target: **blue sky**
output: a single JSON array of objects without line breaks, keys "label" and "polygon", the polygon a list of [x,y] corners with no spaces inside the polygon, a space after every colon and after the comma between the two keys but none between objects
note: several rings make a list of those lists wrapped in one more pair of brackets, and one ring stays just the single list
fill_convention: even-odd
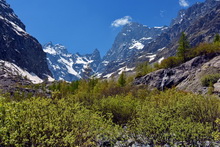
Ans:
[{"label": "blue sky", "polygon": [[82,54],[91,53],[97,47],[103,55],[110,49],[115,37],[120,30],[123,24],[125,24],[130,21],[137,22],[151,27],[155,26],[170,25],[171,19],[176,17],[179,10],[184,9],[197,2],[202,2],[205,0],[61,0],[6,0],[11,6],[15,12],[25,25],[27,32],[37,38],[42,45],[50,41],[62,44],[67,47],[69,52],[74,53],[78,52]]}]

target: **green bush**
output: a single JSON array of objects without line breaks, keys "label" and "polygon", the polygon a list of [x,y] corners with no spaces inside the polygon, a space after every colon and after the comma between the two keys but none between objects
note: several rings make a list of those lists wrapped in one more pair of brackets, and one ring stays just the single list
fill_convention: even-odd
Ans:
[{"label": "green bush", "polygon": [[136,68],[137,75],[135,76],[138,77],[143,76],[147,74],[156,70],[154,67],[155,66],[150,65],[149,62],[144,62],[139,64],[138,64]]},{"label": "green bush", "polygon": [[215,119],[217,120],[215,121],[217,125],[217,131],[216,132],[212,132],[214,133],[212,134],[214,138],[215,141],[219,141],[220,139],[220,118],[217,118],[219,119]]},{"label": "green bush", "polygon": [[129,125],[129,129],[131,134],[135,137],[145,141],[148,143],[152,143],[155,145],[164,145],[168,142],[171,146],[178,142],[182,142],[184,144],[181,146],[188,146],[190,143],[193,147],[197,145],[193,144],[197,141],[213,140],[211,135],[214,130],[213,124],[215,120],[219,117],[220,113],[219,109],[220,107],[220,102],[217,97],[201,96],[183,92],[178,92],[174,90],[169,90],[159,94],[153,95],[145,99],[141,106],[137,108],[137,112],[136,117]]},{"label": "green bush", "polygon": [[161,68],[166,68],[164,69],[171,68],[175,67],[181,64],[182,63],[182,59],[178,57],[174,56],[170,57],[169,57],[165,59],[162,61],[161,60],[161,64],[158,66]]},{"label": "green bush", "polygon": [[97,110],[104,113],[105,115],[109,113],[112,114],[113,118],[113,122],[121,125],[125,125],[126,123],[134,118],[136,114],[136,108],[138,104],[138,101],[135,101],[132,97],[131,95],[123,96],[122,96],[116,95],[118,96],[114,96],[106,98],[105,98],[96,102],[96,106]]},{"label": "green bush", "polygon": [[220,74],[208,74],[210,75],[206,75],[201,78],[202,87],[203,86],[207,87],[211,86],[212,88],[213,84],[215,84],[220,78]]},{"label": "green bush", "polygon": [[5,102],[3,98],[1,98],[0,103],[0,146],[96,146],[99,140],[105,140],[114,141],[119,134],[120,128],[112,123],[111,119],[107,116],[103,116],[98,112],[93,112],[87,109],[79,104],[67,99],[54,100],[42,98],[34,98],[20,102]]},{"label": "green bush", "polygon": [[191,58],[198,56],[205,55],[220,53],[220,47],[219,43],[203,43],[198,46],[192,49],[190,50],[192,51],[190,51],[188,56]]}]

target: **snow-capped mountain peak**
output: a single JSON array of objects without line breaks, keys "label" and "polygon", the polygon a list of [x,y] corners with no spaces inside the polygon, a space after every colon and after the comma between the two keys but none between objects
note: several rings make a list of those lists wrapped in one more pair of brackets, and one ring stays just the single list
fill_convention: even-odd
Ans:
[{"label": "snow-capped mountain peak", "polygon": [[112,76],[114,72],[120,71],[121,67],[126,67],[130,69],[134,69],[133,64],[132,67],[127,67],[128,61],[134,58],[136,54],[137,54],[143,50],[145,45],[146,45],[154,41],[154,39],[162,33],[165,32],[168,27],[164,26],[160,27],[153,27],[151,28],[145,25],[140,24],[135,22],[131,22],[123,27],[121,31],[116,37],[111,49],[109,50],[103,60],[98,69],[98,74],[102,73],[102,76],[105,77],[111,73]]},{"label": "snow-capped mountain peak", "polygon": [[80,79],[87,78],[93,74],[96,70],[100,61],[101,60],[99,51],[96,49],[92,54],[80,55],[79,53],[73,54],[69,53],[66,48],[66,47],[60,44],[53,45],[53,44],[54,43],[50,42],[43,46],[44,51],[47,55],[47,59],[49,68],[53,75],[56,80],[62,80],[71,81]]}]

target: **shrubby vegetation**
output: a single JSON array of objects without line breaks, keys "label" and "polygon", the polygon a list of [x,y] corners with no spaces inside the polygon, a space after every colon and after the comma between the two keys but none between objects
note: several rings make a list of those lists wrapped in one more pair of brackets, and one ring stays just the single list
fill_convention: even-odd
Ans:
[{"label": "shrubby vegetation", "polygon": [[212,85],[217,82],[220,78],[220,74],[210,74],[203,76],[201,79],[202,85],[206,87],[210,86],[214,86]]},{"label": "shrubby vegetation", "polygon": [[69,83],[62,81],[53,83],[49,87],[52,92],[52,98],[40,97],[37,98],[33,97],[15,101],[10,98],[0,98],[0,146],[91,146],[112,145],[119,141],[125,145],[123,146],[128,146],[127,139],[135,139],[139,142],[157,145],[163,145],[167,143],[171,145],[176,143],[180,143],[185,145],[194,144],[198,141],[203,142],[207,140],[211,141],[219,138],[219,131],[220,101],[217,97],[211,96],[202,96],[183,92],[179,92],[173,89],[162,92],[156,90],[147,92],[146,87],[136,87],[127,82],[123,87],[116,81],[103,81],[95,79],[89,79],[87,80],[82,80]]},{"label": "shrubby vegetation", "polygon": [[136,137],[140,136],[147,138],[147,142],[162,145],[168,143],[173,146],[175,143],[183,141],[182,144],[184,146],[190,145],[196,146],[196,141],[212,140],[212,136],[210,135],[215,129],[213,123],[219,116],[219,99],[212,97],[206,97],[182,92],[178,92],[174,90],[169,90],[147,98],[142,106],[137,113],[137,118],[132,121],[132,126],[130,130],[134,133]]},{"label": "shrubby vegetation", "polygon": [[[123,72],[118,81],[110,80],[89,79],[71,82],[60,81],[48,84],[31,85],[27,88],[40,89],[46,93],[49,89],[52,96],[38,95],[34,97],[31,95],[24,98],[24,95],[17,93],[0,97],[0,146],[112,146],[119,142],[125,146],[129,146],[128,138],[144,144],[155,145],[163,145],[167,144],[172,145],[191,146],[195,146],[206,141],[220,141],[220,100],[218,97],[209,95],[205,96],[178,91],[174,89],[170,89],[165,91],[157,91],[159,90],[148,91],[145,86],[134,86],[128,82],[133,80],[127,76]],[[146,74],[160,68],[167,68],[174,67],[184,62],[180,55],[168,58],[162,61],[160,65],[150,65],[146,62],[137,67],[139,75]],[[213,43],[207,44],[203,44],[193,49],[187,50],[184,59],[189,59],[199,55],[207,55],[220,53],[218,36]],[[219,75],[209,75],[203,79],[205,85],[212,83]]]},{"label": "shrubby vegetation", "polygon": [[157,68],[156,69],[154,65],[150,65],[148,61],[145,62],[141,63],[137,65],[136,70],[137,74],[136,77],[139,77],[147,74],[156,70]]},{"label": "shrubby vegetation", "polygon": [[0,145],[4,145],[11,146],[11,145],[22,146],[71,146],[75,145],[84,146],[96,145],[98,140],[106,139],[110,140],[114,140],[119,135],[118,133],[120,129],[119,126],[113,124],[111,120],[111,115],[101,116],[99,112],[95,112],[86,108],[80,104],[75,102],[70,99],[57,99],[55,100],[43,98],[33,98],[19,102],[8,102],[3,98],[1,98],[0,113],[1,120],[0,123],[1,128],[0,133]]}]

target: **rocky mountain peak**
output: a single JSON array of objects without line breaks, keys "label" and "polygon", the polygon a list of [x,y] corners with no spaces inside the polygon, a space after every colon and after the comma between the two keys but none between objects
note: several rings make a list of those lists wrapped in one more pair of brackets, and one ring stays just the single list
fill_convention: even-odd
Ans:
[{"label": "rocky mountain peak", "polygon": [[137,56],[142,56],[142,57],[146,56],[150,52],[156,54],[155,59],[150,61],[152,62],[156,62],[161,61],[161,59],[167,58],[167,57],[175,55],[177,47],[178,47],[178,41],[182,32],[185,32],[190,43],[190,46],[193,47],[203,42],[210,42],[214,39],[215,34],[220,33],[218,28],[220,27],[219,25],[220,5],[220,1],[211,0],[207,0],[207,1],[201,3],[197,3],[186,9],[182,10],[179,11],[178,15],[171,23],[170,27],[158,37],[156,37],[155,41],[148,44],[143,48],[143,52]]},{"label": "rocky mountain peak", "polygon": [[98,69],[98,73],[103,73],[104,76],[114,73],[120,73],[122,68],[123,69],[127,69],[125,70],[134,69],[133,67],[131,68],[126,65],[130,64],[134,64],[133,60],[130,62],[129,60],[133,59],[136,54],[140,52],[141,52],[145,45],[151,43],[149,42],[153,42],[155,38],[168,29],[169,28],[165,26],[159,27],[153,27],[151,28],[145,25],[140,24],[135,22],[131,22],[123,27],[116,37],[111,49],[110,49],[104,57]]},{"label": "rocky mountain peak", "polygon": [[5,0],[0,0],[0,15],[1,19],[4,19],[8,21],[12,22],[21,28],[25,31],[25,26],[20,20],[16,14],[14,13],[13,9],[11,9],[9,4],[7,4]]},{"label": "rocky mountain peak", "polygon": [[[53,75],[56,80],[62,80],[69,81],[78,80],[90,76],[95,73],[99,64],[101,60],[100,53],[98,49],[95,49],[93,53],[91,54],[82,55],[78,53],[73,54],[69,53],[66,47],[60,44],[58,44],[54,45],[51,41],[43,46],[44,51],[47,55],[47,60],[49,68]],[[90,73],[86,73],[87,75],[86,74],[85,76],[85,71],[89,69]]]},{"label": "rocky mountain peak", "polygon": [[100,51],[97,49],[95,49],[92,54],[91,57],[92,60],[97,60],[98,58],[99,62],[101,60]]},{"label": "rocky mountain peak", "polygon": [[43,48],[44,52],[48,53],[52,55],[67,55],[68,53],[67,48],[61,44],[55,44],[55,46],[52,42],[48,42],[50,43],[45,43],[47,44],[43,45]]},{"label": "rocky mountain peak", "polygon": [[[178,15],[171,23],[171,28],[173,25],[184,23],[193,23],[195,20],[196,22],[198,18],[204,16],[205,14],[210,12],[210,10],[212,10],[215,6],[219,4],[220,2],[219,0],[206,0],[205,2],[201,3],[196,3],[187,9],[183,9],[179,11]],[[187,24],[184,25],[187,26]],[[190,20],[191,22],[189,22]]]},{"label": "rocky mountain peak", "polygon": [[167,27],[155,27],[151,28],[141,24],[135,22],[131,22],[123,27],[116,37],[111,49],[109,50],[107,54],[104,58],[104,60],[112,61],[119,60],[125,60],[128,58],[129,58],[134,55],[134,53],[138,52],[138,50],[141,50],[145,47],[143,46],[154,40],[154,38],[155,38],[167,29]]},{"label": "rocky mountain peak", "polygon": [[6,2],[1,0],[0,3],[0,60],[7,61],[16,64],[17,66],[30,73],[34,73],[35,74],[39,77],[43,79],[48,78],[51,74],[51,73],[48,68],[46,60],[46,55],[43,51],[41,46],[37,40],[26,32],[25,29],[25,25],[22,23],[14,12]]}]

